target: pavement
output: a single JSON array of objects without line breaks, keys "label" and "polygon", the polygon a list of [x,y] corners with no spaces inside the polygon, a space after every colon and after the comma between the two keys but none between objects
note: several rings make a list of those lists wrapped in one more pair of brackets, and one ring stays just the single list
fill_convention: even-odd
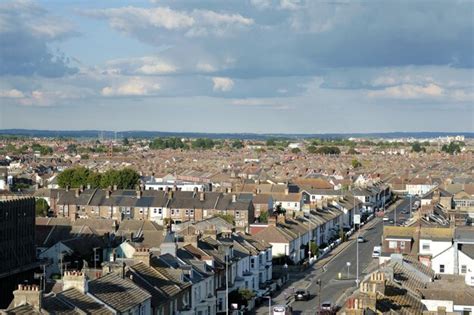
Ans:
[{"label": "pavement", "polygon": [[[378,266],[378,260],[372,258],[373,247],[381,244],[381,241],[383,229],[382,218],[376,217],[365,225],[357,232],[350,237],[348,241],[342,243],[326,256],[304,271],[291,273],[289,281],[281,290],[272,297],[272,305],[291,305],[293,310],[293,314],[315,314],[317,310],[316,307],[324,302],[331,302],[334,306],[344,298],[347,291],[351,291],[356,285],[356,278],[362,279],[365,275],[374,271]],[[390,216],[394,216],[394,208],[399,216],[406,208],[409,203],[402,199],[391,205],[386,212]],[[311,299],[307,301],[294,301],[293,294],[294,290],[301,288],[307,289],[311,295]],[[268,304],[264,303],[263,305],[254,310],[253,314],[268,314]],[[350,262],[349,271],[350,276],[349,279],[338,280],[338,273],[347,274],[347,262]],[[367,240],[363,243],[357,243],[358,233]],[[358,261],[360,266],[357,271],[357,253],[359,253]],[[321,287],[317,284],[317,280],[321,280]]]}]

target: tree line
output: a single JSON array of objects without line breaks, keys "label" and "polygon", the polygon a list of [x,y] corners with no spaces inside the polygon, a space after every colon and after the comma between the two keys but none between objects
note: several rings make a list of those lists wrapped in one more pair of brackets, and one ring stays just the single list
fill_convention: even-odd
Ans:
[{"label": "tree line", "polygon": [[119,170],[112,169],[102,173],[90,170],[84,167],[76,167],[67,169],[60,173],[57,178],[58,185],[63,188],[69,187],[74,188],[85,187],[89,185],[92,188],[106,188],[115,186],[119,189],[134,189],[139,182],[140,175],[134,170],[130,168],[126,168]]}]

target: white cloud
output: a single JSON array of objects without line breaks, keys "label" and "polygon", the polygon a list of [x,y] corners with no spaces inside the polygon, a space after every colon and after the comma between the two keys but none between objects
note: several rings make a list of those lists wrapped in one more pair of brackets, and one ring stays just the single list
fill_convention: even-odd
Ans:
[{"label": "white cloud", "polygon": [[24,97],[24,93],[16,89],[10,89],[8,90],[0,90],[0,98],[20,98]]},{"label": "white cloud", "polygon": [[191,12],[174,10],[167,7],[143,8],[128,6],[126,7],[91,10],[81,11],[84,15],[96,18],[108,19],[111,26],[112,27],[128,34],[134,34],[140,37],[146,36],[145,32],[153,32],[157,29],[176,30],[184,30],[186,35],[191,37],[204,36],[211,34],[221,36],[227,33],[231,33],[231,30],[252,25],[254,21],[239,14],[233,14],[221,13],[210,10],[194,10]]},{"label": "white cloud", "polygon": [[293,108],[291,107],[293,106],[285,105],[281,104],[281,100],[276,99],[258,98],[243,98],[241,99],[233,99],[231,104],[233,105],[246,107],[261,108],[269,108],[279,110],[285,110]]},{"label": "white cloud", "polygon": [[145,56],[143,57],[135,58],[119,59],[111,60],[107,62],[107,68],[105,72],[109,74],[123,74],[127,75],[132,74],[157,75],[162,75],[174,73],[179,69],[173,64],[156,56]]},{"label": "white cloud", "polygon": [[219,91],[226,92],[232,90],[233,86],[234,86],[234,82],[232,79],[224,77],[214,77],[212,78],[213,84],[213,90],[215,91]]},{"label": "white cloud", "polygon": [[217,68],[211,64],[209,63],[201,63],[201,62],[196,65],[196,69],[203,72],[208,73],[217,71]]},{"label": "white cloud", "polygon": [[300,1],[298,0],[281,0],[280,3],[280,7],[281,9],[294,10],[298,9],[300,6]]},{"label": "white cloud", "polygon": [[104,87],[100,93],[104,96],[144,96],[156,94],[161,88],[159,84],[150,80],[146,80],[142,78],[137,78],[130,79],[125,82],[109,86]]},{"label": "white cloud", "polygon": [[436,98],[444,96],[444,89],[438,85],[431,83],[426,85],[421,85],[405,84],[384,88],[386,89],[375,91],[371,91],[367,93],[368,96],[374,98],[384,98],[407,99],[432,98]]}]

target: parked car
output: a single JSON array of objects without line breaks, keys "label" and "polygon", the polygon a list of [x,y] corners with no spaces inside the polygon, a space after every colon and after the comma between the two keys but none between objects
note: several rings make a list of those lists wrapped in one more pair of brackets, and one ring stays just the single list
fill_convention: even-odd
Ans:
[{"label": "parked car", "polygon": [[366,241],[364,237],[362,236],[358,236],[357,238],[357,242],[360,243],[364,243]]},{"label": "parked car", "polygon": [[295,292],[295,300],[298,301],[306,301],[310,299],[310,294],[308,290],[300,289]]},{"label": "parked car", "polygon": [[377,258],[381,256],[381,246],[374,246],[373,252],[372,255],[373,258]]},{"label": "parked car", "polygon": [[332,303],[330,301],[326,301],[322,303],[321,304],[321,310],[324,311],[331,311],[333,308]]}]

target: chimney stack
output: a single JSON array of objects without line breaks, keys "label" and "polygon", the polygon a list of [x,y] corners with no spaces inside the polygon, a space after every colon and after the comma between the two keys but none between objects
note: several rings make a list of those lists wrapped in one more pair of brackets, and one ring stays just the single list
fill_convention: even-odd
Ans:
[{"label": "chimney stack", "polygon": [[109,186],[108,190],[107,188],[105,192],[106,193],[105,197],[107,198],[105,199],[109,199],[111,195],[111,191]]},{"label": "chimney stack", "polygon": [[115,192],[118,188],[118,187],[115,183],[115,185],[113,185],[113,189]]},{"label": "chimney stack", "polygon": [[35,309],[40,310],[42,309],[42,292],[37,285],[25,285],[19,284],[18,289],[13,292],[14,297],[13,302],[13,308],[21,305],[28,304],[34,307]]},{"label": "chimney stack", "polygon": [[86,277],[86,276],[83,272],[77,271],[66,271],[64,272],[63,281],[63,290],[66,290],[70,288],[74,288],[78,290],[82,293],[87,293],[88,289],[88,283]]},{"label": "chimney stack", "polygon": [[75,190],[75,196],[77,199],[80,195],[80,188],[79,188]]},{"label": "chimney stack", "polygon": [[236,194],[232,195],[232,203],[234,203],[238,200],[236,200],[236,195],[234,195]]},{"label": "chimney stack", "polygon": [[137,199],[140,199],[142,195],[142,191],[139,189],[137,190],[136,191],[136,195]]},{"label": "chimney stack", "polygon": [[200,192],[200,200],[202,203],[205,199],[205,195],[204,192]]},{"label": "chimney stack", "polygon": [[284,192],[286,196],[287,195],[289,194],[289,189],[290,188],[286,187]]},{"label": "chimney stack", "polygon": [[145,247],[141,248],[136,248],[135,252],[133,255],[133,259],[135,263],[142,262],[147,266],[150,266],[151,254],[149,250],[149,248],[143,248]]}]

